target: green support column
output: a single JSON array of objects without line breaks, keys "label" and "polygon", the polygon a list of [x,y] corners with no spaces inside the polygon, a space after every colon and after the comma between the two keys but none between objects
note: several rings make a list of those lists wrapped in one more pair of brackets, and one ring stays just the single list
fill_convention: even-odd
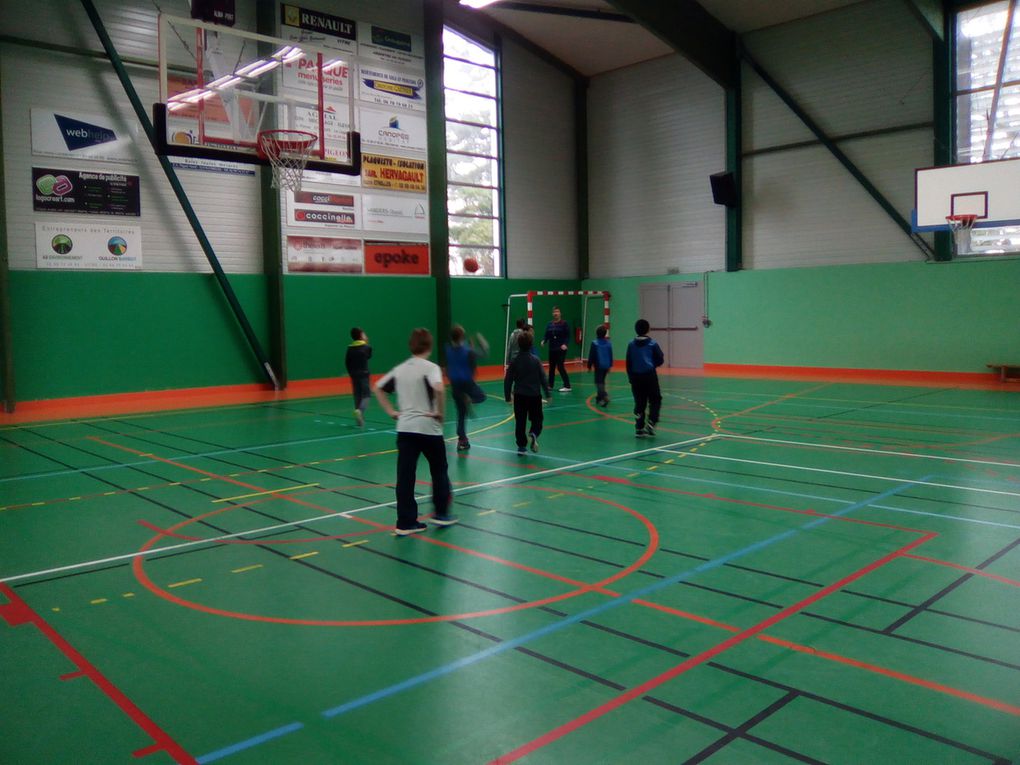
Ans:
[{"label": "green support column", "polygon": [[436,319],[435,343],[438,349],[449,332],[452,320],[451,289],[448,260],[449,242],[449,229],[447,215],[447,171],[443,46],[444,13],[442,0],[424,0],[424,32],[427,112],[430,257],[431,270],[435,285]]},{"label": "green support column", "polygon": [[[280,191],[272,186],[272,175],[264,168],[259,169],[262,231],[263,270],[266,280],[267,311],[269,326],[269,352],[270,362],[276,373],[279,389],[285,389],[288,381],[286,346],[284,285]],[[258,0],[257,11],[257,33],[275,37],[277,33],[275,14],[277,6],[275,0]]]},{"label": "green support column", "polygon": [[[938,166],[951,165],[955,159],[955,102],[953,94],[954,68],[953,60],[955,55],[954,34],[954,23],[952,13],[944,12],[942,16],[942,36],[933,36],[932,42],[933,58],[933,165]],[[948,261],[952,259],[952,247],[950,232],[936,232],[934,236],[934,261]]]},{"label": "green support column", "polygon": [[0,115],[0,381],[4,410],[9,413],[15,410],[15,374],[14,370],[9,292],[9,267],[6,213],[5,171],[3,157],[3,144],[2,115]]}]

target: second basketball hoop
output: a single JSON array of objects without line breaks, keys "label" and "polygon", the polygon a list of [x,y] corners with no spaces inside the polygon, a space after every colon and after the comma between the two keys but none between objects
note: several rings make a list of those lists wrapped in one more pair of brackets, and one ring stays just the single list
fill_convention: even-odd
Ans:
[{"label": "second basketball hoop", "polygon": [[273,170],[273,184],[275,188],[286,189],[296,192],[300,190],[303,173],[317,139],[313,133],[296,130],[268,130],[259,132],[257,139],[257,153],[260,158],[268,160]]}]

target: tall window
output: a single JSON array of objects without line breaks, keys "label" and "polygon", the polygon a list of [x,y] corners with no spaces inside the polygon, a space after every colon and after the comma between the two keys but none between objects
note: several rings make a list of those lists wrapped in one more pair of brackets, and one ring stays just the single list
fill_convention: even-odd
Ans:
[{"label": "tall window", "polygon": [[468,274],[471,259],[477,264],[476,274],[495,276],[502,275],[500,200],[499,66],[495,52],[447,28],[443,37],[448,190],[447,209],[450,235],[449,270],[451,274]]},{"label": "tall window", "polygon": [[[1014,0],[1002,0],[959,12],[957,17],[956,48],[957,163],[976,162],[1020,157],[1020,8]],[[975,229],[971,236],[971,247],[977,255],[1020,251],[1020,226]]]}]

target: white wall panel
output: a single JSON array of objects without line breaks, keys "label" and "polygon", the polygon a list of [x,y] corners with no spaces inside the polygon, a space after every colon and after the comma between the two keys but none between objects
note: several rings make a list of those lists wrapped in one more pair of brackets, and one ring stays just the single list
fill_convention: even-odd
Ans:
[{"label": "white wall panel", "polygon": [[594,77],[589,88],[589,138],[590,270],[592,278],[621,276],[666,274],[674,269],[687,273],[721,269],[725,262],[725,209],[712,202],[709,175],[725,170],[725,103],[723,90],[682,57],[670,56]]},{"label": "white wall panel", "polygon": [[[191,272],[211,271],[109,62],[12,45],[0,46],[8,239],[12,269],[35,269],[35,222],[67,221],[137,225],[142,229],[144,271]],[[262,271],[258,177],[181,170],[177,172],[226,272],[257,273]],[[134,174],[140,177],[141,218],[79,215],[32,211],[31,167],[35,166]],[[137,125],[136,159],[128,164],[67,157],[32,156],[30,114],[32,108],[114,116],[121,127]],[[158,96],[155,70],[131,66],[130,73],[143,104],[151,104]]]},{"label": "white wall panel", "polygon": [[[923,259],[923,255],[866,191],[823,146],[815,146],[755,156],[744,163],[745,200],[752,200],[753,219],[744,218],[744,268],[754,269],[830,265],[869,262],[889,262]],[[899,171],[930,156],[927,131],[922,130],[844,142],[840,146],[869,179],[885,191],[886,197],[899,209],[910,209],[913,193],[913,174]]]},{"label": "white wall panel", "polygon": [[507,275],[514,278],[578,278],[577,202],[575,146],[574,86],[572,78],[513,43],[505,42],[503,48],[503,73],[504,157],[507,257]]},{"label": "white wall panel", "polygon": [[[931,42],[923,28],[900,0],[873,0],[835,11],[746,35],[745,43],[752,56],[832,138],[868,131],[892,131],[838,142],[840,147],[908,222],[913,204],[913,170],[932,163],[932,115]],[[812,146],[755,154],[744,158],[744,268],[763,268],[913,260],[924,256],[829,151],[818,143]],[[814,139],[805,126],[747,65],[743,66],[744,151],[752,152]]]}]

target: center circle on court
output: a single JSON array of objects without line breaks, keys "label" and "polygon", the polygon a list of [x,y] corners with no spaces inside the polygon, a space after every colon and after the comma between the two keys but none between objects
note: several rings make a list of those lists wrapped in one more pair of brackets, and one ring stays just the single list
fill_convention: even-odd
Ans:
[{"label": "center circle on court", "polygon": [[[658,531],[648,518],[633,509],[610,500],[583,493],[560,489],[520,486],[513,486],[530,490],[578,497],[625,512],[639,521],[648,533],[648,539],[642,552],[633,562],[606,578],[590,584],[577,583],[550,572],[540,574],[554,580],[578,585],[573,589],[561,594],[498,608],[462,613],[392,619],[359,620],[355,619],[311,619],[277,616],[228,610],[185,599],[152,581],[145,569],[146,558],[141,554],[132,560],[133,573],[140,584],[158,597],[185,608],[209,614],[238,620],[309,626],[338,626],[347,627],[407,625],[439,622],[460,621],[539,607],[600,590],[640,569],[657,552],[659,540]],[[494,565],[508,565],[521,570],[532,571],[536,569],[457,547],[466,554],[479,556],[493,561]],[[161,532],[142,545],[140,552],[159,551],[153,546],[161,539],[171,534]],[[419,543],[437,542],[448,547],[448,542],[422,537],[407,538]],[[198,516],[174,527],[179,528],[200,521],[203,516]],[[322,541],[328,541],[336,538],[323,536]],[[272,544],[271,539],[261,542]]]}]

